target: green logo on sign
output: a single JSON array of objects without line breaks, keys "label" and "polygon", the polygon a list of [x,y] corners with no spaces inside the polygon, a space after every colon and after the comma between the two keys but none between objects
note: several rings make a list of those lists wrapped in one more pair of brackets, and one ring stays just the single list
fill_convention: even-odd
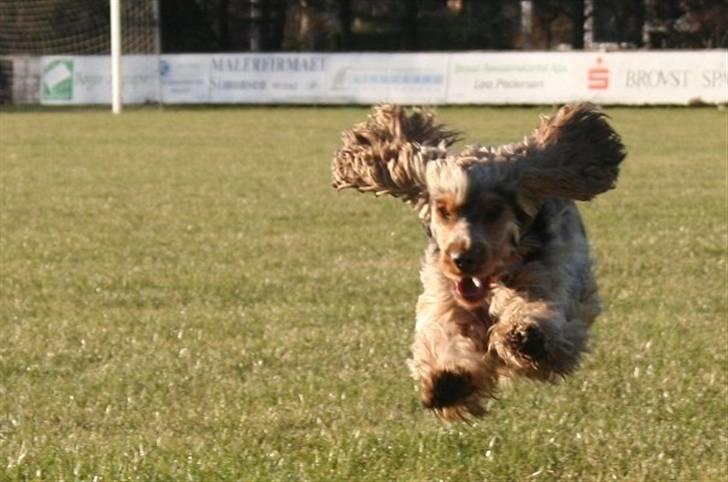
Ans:
[{"label": "green logo on sign", "polygon": [[72,100],[73,94],[73,71],[74,67],[73,60],[69,59],[60,59],[49,62],[44,69],[43,73],[42,96],[43,100],[56,101],[68,101]]}]

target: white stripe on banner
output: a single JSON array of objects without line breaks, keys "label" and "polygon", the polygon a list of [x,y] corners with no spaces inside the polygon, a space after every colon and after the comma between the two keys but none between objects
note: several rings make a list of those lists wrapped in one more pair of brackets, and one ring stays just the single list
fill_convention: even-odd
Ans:
[{"label": "white stripe on banner", "polygon": [[[699,51],[563,52],[436,53],[380,54],[370,53],[334,54],[312,53],[204,54],[150,56],[138,55],[123,56],[124,103],[161,102],[165,103],[368,104],[383,102],[411,104],[541,104],[588,100],[599,103],[640,105],[655,104],[728,103],[728,50]],[[102,104],[110,102],[110,70],[108,56],[49,56],[42,58],[41,102],[45,104]]]}]

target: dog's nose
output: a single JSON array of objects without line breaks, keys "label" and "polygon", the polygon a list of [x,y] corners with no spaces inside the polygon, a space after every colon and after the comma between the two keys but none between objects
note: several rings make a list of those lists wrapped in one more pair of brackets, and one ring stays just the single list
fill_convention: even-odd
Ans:
[{"label": "dog's nose", "polygon": [[482,266],[485,256],[485,250],[484,246],[478,244],[463,252],[452,252],[451,257],[453,262],[462,273],[474,273]]}]

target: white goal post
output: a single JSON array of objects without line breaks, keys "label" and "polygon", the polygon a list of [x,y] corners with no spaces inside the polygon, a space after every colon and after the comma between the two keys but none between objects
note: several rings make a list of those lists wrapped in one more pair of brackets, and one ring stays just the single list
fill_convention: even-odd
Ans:
[{"label": "white goal post", "polygon": [[[127,53],[148,53],[156,54],[158,61],[161,54],[161,40],[160,31],[161,25],[159,0],[109,0],[110,16],[109,34],[111,74],[111,109],[114,114],[120,114],[123,108],[123,55],[123,51],[128,49]],[[157,98],[161,100],[161,79],[157,75]],[[141,38],[137,38],[140,30],[142,31]]]},{"label": "white goal post", "polygon": [[111,90],[111,101],[112,111],[115,115],[121,113],[122,107],[122,84],[121,31],[121,0],[110,0],[110,40],[111,72],[112,89]]}]

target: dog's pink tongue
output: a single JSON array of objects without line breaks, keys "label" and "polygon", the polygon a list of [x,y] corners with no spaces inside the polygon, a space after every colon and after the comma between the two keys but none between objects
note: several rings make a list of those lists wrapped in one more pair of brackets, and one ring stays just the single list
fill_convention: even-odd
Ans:
[{"label": "dog's pink tongue", "polygon": [[478,301],[484,297],[486,293],[486,286],[479,278],[467,277],[462,279],[456,284],[456,288],[460,296],[467,301],[474,302]]}]

